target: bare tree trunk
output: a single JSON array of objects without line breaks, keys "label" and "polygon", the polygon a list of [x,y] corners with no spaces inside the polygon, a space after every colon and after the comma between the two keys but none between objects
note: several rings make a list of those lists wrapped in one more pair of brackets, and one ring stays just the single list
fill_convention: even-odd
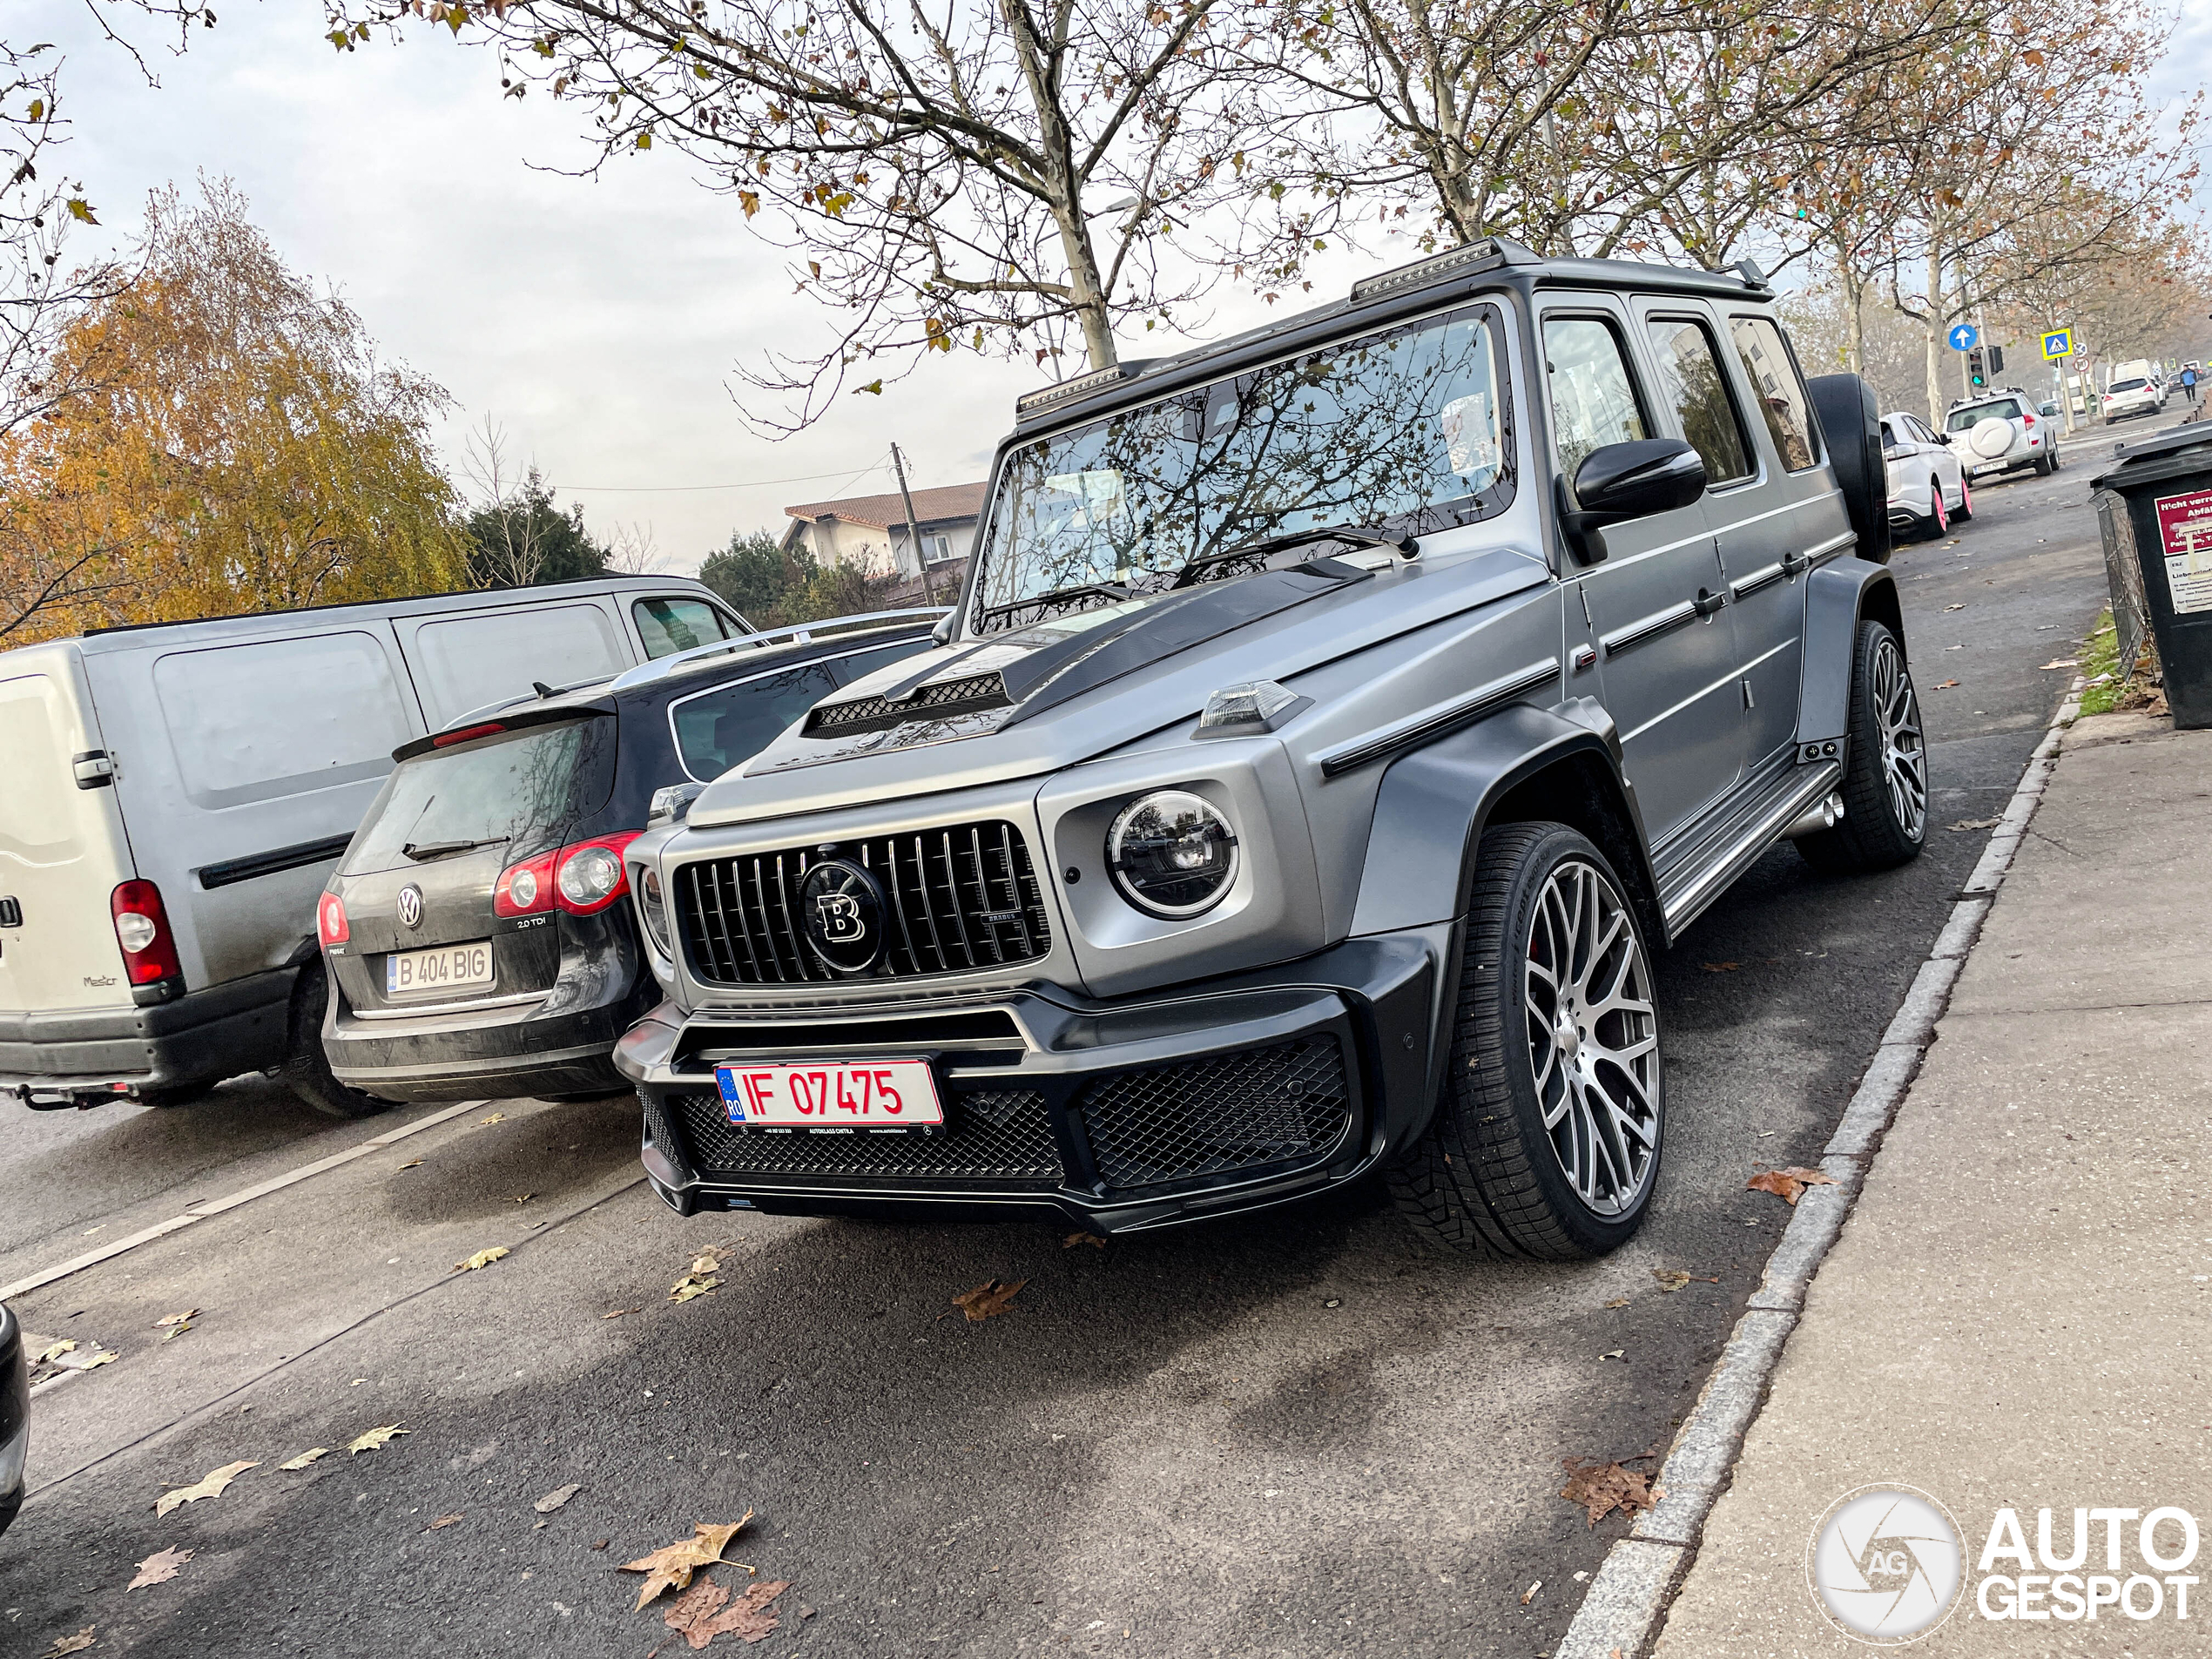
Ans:
[{"label": "bare tree trunk", "polygon": [[1939,430],[1942,428],[1945,404],[1941,381],[1942,355],[1947,328],[1942,284],[1943,267],[1938,226],[1932,226],[1926,262],[1926,309],[1923,323],[1925,344],[1925,391],[1927,399],[1930,425]]}]

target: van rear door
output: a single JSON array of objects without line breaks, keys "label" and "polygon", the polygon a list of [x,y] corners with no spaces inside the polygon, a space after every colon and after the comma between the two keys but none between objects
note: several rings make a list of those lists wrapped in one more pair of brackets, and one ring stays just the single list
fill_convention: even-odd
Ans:
[{"label": "van rear door", "polygon": [[134,874],[113,788],[107,782],[80,789],[74,770],[74,756],[105,747],[74,651],[56,648],[0,658],[0,1012],[66,1011],[133,1006],[110,909],[114,887]]}]

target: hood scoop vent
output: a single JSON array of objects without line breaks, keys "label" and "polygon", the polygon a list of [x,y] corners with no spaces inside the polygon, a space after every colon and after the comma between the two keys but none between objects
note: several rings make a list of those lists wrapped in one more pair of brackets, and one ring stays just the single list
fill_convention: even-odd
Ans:
[{"label": "hood scoop vent", "polygon": [[990,671],[923,685],[900,698],[878,696],[819,705],[810,712],[804,731],[807,737],[835,738],[890,730],[914,720],[947,718],[1012,706],[1001,674]]}]

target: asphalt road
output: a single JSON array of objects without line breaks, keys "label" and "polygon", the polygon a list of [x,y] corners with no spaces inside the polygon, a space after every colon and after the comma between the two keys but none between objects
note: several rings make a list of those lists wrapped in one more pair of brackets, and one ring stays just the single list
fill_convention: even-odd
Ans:
[{"label": "asphalt road", "polygon": [[[1987,834],[1946,827],[1998,813],[2068,678],[2055,668],[2102,603],[2087,482],[2120,432],[2074,445],[2060,475],[1990,485],[1956,540],[1908,544],[1895,557],[1933,751],[1932,845],[1916,865],[1873,879],[1824,880],[1779,849],[1704,917],[1660,967],[1673,1134],[1652,1219],[1630,1248],[1583,1267],[1499,1267],[1430,1254],[1371,1196],[1089,1249],[1034,1224],[947,1227],[669,1214],[637,1184],[635,1112],[623,1105],[491,1102],[17,1298],[30,1331],[112,1348],[115,1362],[48,1388],[34,1402],[33,1499],[0,1546],[0,1654],[30,1656],[90,1625],[100,1655],[636,1655],[688,1651],[617,1567],[708,1524],[757,1516],[729,1553],[789,1588],[760,1654],[1545,1655],[1622,1521],[1592,1526],[1558,1494],[1565,1457],[1624,1458],[1664,1447],[1704,1379],[1789,1212],[1743,1183],[1757,1166],[1813,1161]],[[333,1127],[253,1079],[187,1108],[43,1116],[0,1108],[0,1285],[428,1116],[423,1108]],[[971,1325],[950,1298],[994,1278],[1025,1282],[1007,1316]],[[224,1494],[157,1518],[157,1498],[233,1461],[254,1462]],[[669,1293],[704,1247],[720,1247],[719,1289],[678,1305]],[[137,1563],[169,1547],[195,1552],[172,1581],[129,1590]],[[155,1321],[195,1307],[194,1329],[165,1343]],[[406,1433],[360,1454],[347,1442],[388,1424]],[[453,1264],[495,1245],[512,1253],[478,1271]],[[533,1501],[570,1483],[582,1490],[548,1515]],[[318,1446],[330,1453],[296,1473],[276,1466]],[[1699,1276],[1664,1294],[1654,1269]]]}]

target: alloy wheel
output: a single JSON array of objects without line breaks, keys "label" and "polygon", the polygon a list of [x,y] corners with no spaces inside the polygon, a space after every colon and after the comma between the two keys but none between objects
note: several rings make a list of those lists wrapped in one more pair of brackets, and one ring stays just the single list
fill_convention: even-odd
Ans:
[{"label": "alloy wheel", "polygon": [[1530,1059],[1542,1123],[1561,1167],[1581,1202],[1595,1215],[1615,1217],[1635,1208],[1656,1172],[1659,1147],[1657,1022],[1644,952],[1624,900],[1603,872],[1580,859],[1568,859],[1548,873],[1531,918],[1522,980]]},{"label": "alloy wheel", "polygon": [[1895,820],[1911,840],[1920,840],[1924,829],[1927,796],[1925,747],[1915,691],[1895,640],[1885,635],[1876,644],[1871,667],[1871,691],[1882,741],[1884,777]]}]

